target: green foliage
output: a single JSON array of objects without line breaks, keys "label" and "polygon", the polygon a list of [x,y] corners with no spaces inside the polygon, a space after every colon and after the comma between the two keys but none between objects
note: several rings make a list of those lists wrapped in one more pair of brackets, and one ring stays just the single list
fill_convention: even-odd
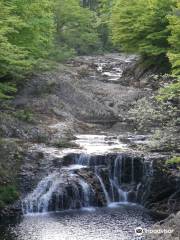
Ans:
[{"label": "green foliage", "polygon": [[0,100],[3,99],[10,99],[11,97],[10,98],[9,94],[13,94],[16,93],[17,89],[16,89],[15,85],[10,84],[6,83],[0,83]]},{"label": "green foliage", "polygon": [[180,100],[180,79],[178,82],[169,84],[169,85],[165,87],[160,89],[159,94],[157,97],[157,100],[161,101],[174,100],[176,101]]},{"label": "green foliage", "polygon": [[13,185],[7,185],[5,186],[0,186],[0,208],[2,208],[9,204],[11,204],[18,199],[19,195],[17,191],[15,186]]},{"label": "green foliage", "polygon": [[114,6],[112,11],[111,26],[112,26],[113,42],[122,50],[127,52],[138,53],[145,57],[151,59],[152,64],[155,58],[159,60],[154,63],[156,64],[164,62],[167,50],[169,46],[168,39],[169,34],[170,36],[170,30],[167,28],[168,24],[168,20],[166,16],[172,11],[172,6],[176,5],[174,0],[153,0],[149,1],[143,0],[119,0]]},{"label": "green foliage", "polygon": [[13,14],[14,8],[14,4],[11,4],[7,1],[1,0],[0,3],[0,10],[1,8],[0,15],[0,78],[1,78],[7,75],[15,75],[29,68],[28,64],[25,59],[26,59],[28,55],[26,50],[21,48],[14,44],[10,40],[10,35],[13,34],[18,34],[18,29],[22,26],[22,22],[20,18],[15,14]]},{"label": "green foliage", "polygon": [[111,38],[111,27],[109,24],[109,22],[111,17],[111,13],[112,7],[115,1],[116,0],[99,0],[98,10],[97,10],[100,17],[100,20],[98,26],[98,32],[100,36],[104,50],[113,50],[113,46]]},{"label": "green foliage", "polygon": [[82,0],[80,1],[82,6],[85,7],[87,7],[92,10],[96,10],[98,6],[99,1],[97,0]]},{"label": "green foliage", "polygon": [[144,98],[138,100],[134,107],[130,109],[129,114],[129,118],[134,121],[135,121],[136,125],[136,129],[139,130],[147,131],[149,132],[152,127],[153,126],[157,126],[161,124],[161,122],[166,120],[166,116],[163,113],[162,105],[157,107],[154,101],[149,101],[148,99]]},{"label": "green foliage", "polygon": [[168,56],[172,65],[172,71],[173,75],[178,76],[180,77],[180,2],[178,2],[176,8],[173,8],[173,12],[172,14],[168,16],[169,24],[169,29],[171,32],[171,34],[168,39],[171,46],[171,47],[168,52]]},{"label": "green foliage", "polygon": [[22,5],[22,0],[15,0],[14,3],[15,7],[14,10],[14,14],[18,15],[22,22],[21,26],[18,30],[18,32],[12,33],[10,36],[10,41],[24,49],[28,51],[28,55],[34,66],[37,60],[41,58],[45,59],[49,54],[50,51],[53,46],[53,35],[55,30],[53,10],[53,3],[49,0],[44,0],[38,1],[34,0],[28,1],[30,0],[24,0]]},{"label": "green foliage", "polygon": [[37,1],[35,0],[16,0],[12,1],[8,0],[0,0],[0,83],[3,79],[3,83],[0,87],[0,99],[8,98],[6,93],[15,91],[13,89],[7,86],[6,79],[15,80],[24,78],[24,76],[39,69],[49,70],[49,66],[52,67],[51,61],[63,61],[73,57],[75,53],[82,54],[87,54],[101,50],[101,43],[99,37],[98,28],[100,20],[95,11],[98,11],[99,1],[95,0],[84,1],[74,0],[54,0],[56,1],[46,0]]},{"label": "green foliage", "polygon": [[[111,17],[112,37],[114,44],[121,50],[132,53],[139,53],[144,58],[145,62],[151,65],[160,65],[164,67],[167,73],[169,69],[168,57],[172,67],[172,71],[173,75],[179,77],[180,75],[180,5],[179,1],[175,0],[119,0],[114,4]],[[180,93],[180,84],[179,81],[177,83],[173,83],[166,87],[161,89],[157,99],[161,101],[172,100],[178,100]]]},{"label": "green foliage", "polygon": [[155,130],[155,131],[150,140],[149,145],[150,149],[154,151],[178,151],[179,147],[179,143],[178,145],[179,140],[178,133],[178,128],[175,121],[171,120],[173,121],[170,121],[160,128]]},{"label": "green foliage", "polygon": [[170,159],[166,161],[166,164],[180,164],[180,156],[175,156]]},{"label": "green foliage", "polygon": [[15,112],[14,116],[20,120],[23,121],[31,123],[33,122],[34,118],[33,112],[29,109],[23,109],[25,110],[20,110]]},{"label": "green foliage", "polygon": [[48,53],[52,46],[53,39],[54,25],[52,2],[49,0],[36,1],[34,0],[31,1],[25,0],[22,2],[21,0],[7,1],[1,0],[0,3],[1,12],[0,13],[0,78],[7,76],[15,77],[19,77],[31,71],[33,67],[39,59],[47,57]]},{"label": "green foliage", "polygon": [[86,8],[81,7],[79,0],[57,0],[56,12],[57,32],[57,43],[63,46],[67,46],[71,49],[73,49],[79,54],[86,54],[91,53],[99,48],[100,48],[100,43],[96,27],[97,15],[93,12]]},{"label": "green foliage", "polygon": [[50,57],[54,60],[58,62],[63,62],[75,56],[76,54],[76,53],[75,49],[68,47],[67,45],[63,43],[63,46],[59,45],[61,44],[56,43],[55,48],[52,50],[51,55]]}]

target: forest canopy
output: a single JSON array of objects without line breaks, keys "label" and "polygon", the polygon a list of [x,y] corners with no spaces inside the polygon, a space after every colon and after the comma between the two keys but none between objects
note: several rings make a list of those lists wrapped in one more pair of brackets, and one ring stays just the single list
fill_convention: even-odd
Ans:
[{"label": "forest canopy", "polygon": [[7,92],[15,92],[14,83],[28,74],[34,72],[38,66],[45,66],[47,61],[63,61],[75,55],[96,54],[106,51],[118,51],[138,54],[142,56],[144,62],[150,65],[164,66],[173,76],[180,77],[180,4],[178,0],[92,0],[43,0],[39,1],[35,0],[27,1],[29,0],[0,0],[0,83],[0,98],[6,98]]},{"label": "forest canopy", "polygon": [[[109,23],[112,33],[112,40],[115,46],[121,51],[138,54],[143,58],[144,62],[150,66],[154,65],[164,69],[166,73],[170,73],[180,79],[180,4],[178,0],[116,0],[112,8],[112,12]],[[172,92],[176,92],[176,97],[180,92],[179,83],[165,88],[163,91],[164,94]],[[166,96],[166,100],[173,95],[173,93]]]}]

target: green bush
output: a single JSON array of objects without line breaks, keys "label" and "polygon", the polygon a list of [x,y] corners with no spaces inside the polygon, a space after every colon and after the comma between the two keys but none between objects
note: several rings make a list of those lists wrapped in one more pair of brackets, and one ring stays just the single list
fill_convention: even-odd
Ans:
[{"label": "green bush", "polygon": [[34,121],[34,115],[32,111],[28,109],[23,109],[25,110],[19,110],[14,113],[14,116],[20,120],[23,121],[31,123]]},{"label": "green bush", "polygon": [[180,79],[178,82],[169,84],[169,85],[165,87],[160,89],[159,94],[157,97],[157,100],[161,101],[174,100],[180,100]]},{"label": "green bush", "polygon": [[178,2],[176,8],[173,8],[173,10],[172,14],[168,16],[169,24],[169,29],[171,33],[171,34],[168,39],[171,46],[168,52],[168,56],[170,60],[172,67],[172,72],[174,76],[176,76],[180,77],[180,2]]},{"label": "green bush", "polygon": [[15,186],[13,185],[8,185],[6,186],[0,186],[0,208],[2,208],[9,204],[11,204],[17,200],[19,196],[19,195]]},{"label": "green bush", "polygon": [[164,114],[164,110],[163,112],[162,106],[156,106],[158,105],[154,102],[156,101],[149,100],[145,98],[143,98],[138,100],[134,107],[129,110],[129,118],[135,122],[136,124],[136,129],[138,130],[149,131],[152,127],[153,126],[157,126],[161,125],[162,122],[166,120],[167,116],[165,115]]},{"label": "green bush", "polygon": [[180,164],[180,156],[174,156],[174,157],[166,161],[166,164]]},{"label": "green bush", "polygon": [[7,99],[6,100],[11,98],[13,97],[9,96],[13,94],[16,93],[17,90],[15,86],[15,85],[10,84],[6,83],[0,83],[0,100],[3,99],[3,100]]},{"label": "green bush", "polygon": [[63,62],[75,56],[76,54],[76,53],[75,49],[71,48],[65,44],[62,46],[58,46],[60,45],[56,44],[56,48],[52,50],[50,57],[51,58],[56,61],[59,62]]}]

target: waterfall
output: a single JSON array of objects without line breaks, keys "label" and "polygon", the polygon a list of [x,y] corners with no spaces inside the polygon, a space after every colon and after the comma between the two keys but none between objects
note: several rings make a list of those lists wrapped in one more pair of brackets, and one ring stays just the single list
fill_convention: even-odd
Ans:
[{"label": "waterfall", "polygon": [[134,158],[132,156],[131,165],[131,182],[134,183]]},{"label": "waterfall", "polygon": [[[138,172],[137,167],[138,166],[135,159],[124,154],[108,154],[103,156],[97,155],[97,156],[85,154],[75,154],[71,156],[73,165],[66,166],[44,178],[38,184],[34,191],[27,196],[22,202],[22,209],[24,214],[40,212],[57,211],[67,209],[85,208],[89,207],[98,206],[109,205],[114,202],[126,203],[130,200],[128,196],[129,191],[133,192],[133,196],[137,195],[134,189],[138,189],[139,179],[137,182],[135,172]],[[139,160],[139,165],[143,164]]]},{"label": "waterfall", "polygon": [[78,165],[89,166],[90,164],[90,158],[91,156],[87,154],[81,153],[83,154],[78,155],[80,156],[75,156],[75,158],[74,163]]},{"label": "waterfall", "polygon": [[89,184],[87,183],[82,179],[80,179],[79,182],[82,188],[83,201],[82,206],[84,207],[88,207],[90,206],[91,192],[91,188]]},{"label": "waterfall", "polygon": [[98,174],[98,169],[99,168],[95,167],[95,173],[101,185],[103,192],[104,193],[107,204],[110,204],[111,201],[109,195],[108,191],[107,191],[104,183],[99,173]]},{"label": "waterfall", "polygon": [[31,213],[39,212],[58,211],[64,209],[71,209],[87,207],[91,206],[91,198],[93,199],[94,195],[90,185],[85,180],[81,178],[77,175],[71,172],[75,169],[70,167],[69,169],[67,168],[62,169],[63,171],[59,173],[54,173],[45,178],[41,181],[39,183],[33,192],[28,195],[22,202],[22,210],[24,214]]},{"label": "waterfall", "polygon": [[[116,190],[118,193],[118,197],[119,197],[118,201],[121,202],[126,202],[128,201],[127,197],[128,199],[128,193],[122,190],[121,187],[123,172],[123,159],[122,155],[118,155],[115,160],[114,166],[113,166],[114,168],[113,175],[112,175],[110,180],[112,184],[112,185]],[[113,199],[115,199],[115,198],[113,194]],[[112,189],[113,193],[114,194],[114,192]]]}]

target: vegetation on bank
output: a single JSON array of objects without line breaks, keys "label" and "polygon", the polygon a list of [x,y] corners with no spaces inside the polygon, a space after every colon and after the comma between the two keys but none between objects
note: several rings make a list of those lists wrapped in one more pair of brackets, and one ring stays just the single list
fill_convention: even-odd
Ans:
[{"label": "vegetation on bank", "polygon": [[180,156],[174,156],[174,157],[166,161],[166,164],[178,164],[179,166],[180,162]]},{"label": "vegetation on bank", "polygon": [[7,99],[16,91],[15,84],[26,77],[27,75],[40,69],[46,69],[50,62],[55,61],[62,61],[75,55],[76,54],[91,54],[100,50],[101,50],[101,41],[98,32],[99,19],[96,12],[86,7],[83,7],[79,0],[55,0],[57,1],[46,0],[38,1],[34,0],[30,1],[26,0],[23,1],[19,0],[12,1],[0,0],[0,6],[1,10],[0,15],[0,99]]},{"label": "vegetation on bank", "polygon": [[0,209],[4,208],[6,205],[14,203],[14,201],[16,201],[18,199],[19,195],[17,190],[15,186],[13,185],[6,185],[4,186],[0,186]]},{"label": "vegetation on bank", "polygon": [[156,80],[161,82],[160,85],[164,85],[152,99],[145,98],[138,101],[136,106],[130,110],[130,115],[136,123],[137,130],[144,130],[154,133],[151,143],[151,149],[166,150],[170,151],[178,149],[178,135],[179,117],[180,91],[180,2],[177,0],[153,0],[149,1],[141,0],[114,0],[112,8],[111,15],[108,22],[112,32],[112,40],[115,46],[121,51],[138,54],[142,57],[144,64],[149,67],[157,66],[164,73],[169,74],[168,81],[163,81],[168,77],[164,76],[160,77]]},{"label": "vegetation on bank", "polygon": [[20,170],[22,163],[23,159],[23,155],[21,147],[22,143],[19,144],[17,140],[17,143],[16,140],[6,139],[0,138],[0,213],[2,208],[9,204],[13,204],[19,197],[18,181],[18,177],[17,176]]},{"label": "vegetation on bank", "polygon": [[[171,73],[179,79],[180,77],[180,4],[178,0],[154,0],[150,1],[140,0],[117,0],[113,6],[112,13],[110,21],[110,25],[112,29],[112,39],[114,43],[119,49],[127,52],[140,54],[147,65],[159,65],[167,73],[170,63],[171,69]],[[180,85],[178,79],[175,84],[171,84],[162,91],[163,95],[165,95],[167,99],[172,97],[172,93],[179,97]]]}]

